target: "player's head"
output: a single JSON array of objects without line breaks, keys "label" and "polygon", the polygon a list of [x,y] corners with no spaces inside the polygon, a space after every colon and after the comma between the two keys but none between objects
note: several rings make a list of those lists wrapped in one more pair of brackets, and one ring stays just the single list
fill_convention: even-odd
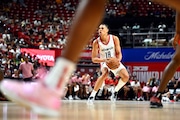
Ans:
[{"label": "player's head", "polygon": [[100,24],[98,30],[99,37],[100,36],[108,34],[109,30],[107,25],[105,24]]}]

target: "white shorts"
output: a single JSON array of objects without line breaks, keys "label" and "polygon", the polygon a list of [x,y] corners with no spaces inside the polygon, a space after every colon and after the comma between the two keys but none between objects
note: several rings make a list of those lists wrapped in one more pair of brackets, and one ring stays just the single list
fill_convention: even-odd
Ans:
[{"label": "white shorts", "polygon": [[115,76],[118,75],[120,70],[125,69],[126,69],[124,65],[120,62],[120,64],[118,68],[113,70],[112,70],[107,66],[105,62],[102,62],[101,65],[101,70],[104,68],[106,68],[114,74]]}]

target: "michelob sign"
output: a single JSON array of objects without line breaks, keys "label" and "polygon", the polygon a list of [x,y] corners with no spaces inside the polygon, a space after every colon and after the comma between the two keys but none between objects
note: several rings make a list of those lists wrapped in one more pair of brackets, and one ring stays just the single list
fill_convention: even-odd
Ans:
[{"label": "michelob sign", "polygon": [[[163,71],[166,66],[172,58],[174,56],[174,52],[175,52],[173,48],[133,48],[129,49],[123,49],[122,52],[123,55],[122,62],[127,68],[129,74],[135,76],[141,81],[147,82],[148,79],[152,77],[156,77],[157,79],[161,79]],[[178,69],[175,74],[174,76],[179,79],[180,75],[180,69]]]}]

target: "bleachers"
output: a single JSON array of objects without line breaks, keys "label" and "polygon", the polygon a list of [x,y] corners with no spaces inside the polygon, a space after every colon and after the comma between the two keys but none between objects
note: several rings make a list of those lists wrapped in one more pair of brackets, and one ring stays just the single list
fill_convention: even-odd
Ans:
[{"label": "bleachers", "polygon": [[[122,13],[122,11],[127,12],[129,8],[131,11],[132,12],[137,12],[138,16],[149,16],[147,15],[151,12],[154,12],[154,14],[161,13],[165,13],[167,17],[173,16],[172,15],[172,9],[166,6],[158,4],[159,3],[153,3],[147,0],[134,0],[131,2],[124,0],[122,4],[118,4],[113,2],[108,3],[106,6],[106,12],[107,12],[112,9],[116,11],[116,16],[121,15]],[[29,18],[32,21],[40,17],[38,15],[34,13],[38,7],[39,7],[43,4],[44,5],[48,3],[49,4],[53,6],[52,11],[56,13],[58,13],[59,16],[65,17],[66,20],[71,18],[74,14],[74,10],[67,10],[63,4],[65,4],[66,3],[60,4],[58,4],[54,1],[56,0],[48,0],[48,2],[44,0],[25,0],[25,4],[28,6],[26,8],[21,6],[19,7],[12,7],[10,11],[10,17],[12,17],[15,15],[19,17],[25,18]],[[69,0],[73,6],[77,7],[79,0]]]},{"label": "bleachers", "polygon": [[[46,7],[49,7],[48,12],[53,13],[58,13],[58,15],[59,17],[64,19],[66,22],[71,20],[74,15],[75,11],[75,9],[68,10],[65,5],[66,3],[70,2],[73,7],[76,8],[78,4],[79,0],[68,0],[61,4],[57,4],[55,0],[25,0],[25,5],[26,3],[27,7],[20,6],[12,7],[10,8],[9,17],[12,18],[16,18],[21,20],[25,19],[29,19],[31,23],[36,20],[43,20],[46,18],[47,20],[47,15],[46,13],[40,14],[36,14],[35,11],[39,8],[45,11],[46,9],[47,11]],[[110,2],[106,4],[106,12],[109,12],[110,10],[114,10],[116,15],[114,16],[117,17],[122,17],[126,15],[126,14],[130,14],[138,16],[148,16],[153,14],[155,16],[160,17],[172,17],[173,15],[173,10],[163,5],[161,5],[156,3],[152,3],[147,0],[132,0],[134,1],[127,0],[123,0],[123,2],[118,4],[114,2],[110,1]],[[11,32],[16,36],[19,36],[19,32],[21,32],[21,26],[18,24],[15,23],[11,24],[7,24],[6,28],[4,29],[11,28]],[[61,32],[60,30],[60,35],[65,35],[65,37],[68,33],[69,26],[67,24],[63,26],[63,30]],[[48,24],[43,24],[44,28],[48,27]],[[164,15],[164,13],[166,13],[165,16]]]},{"label": "bleachers", "polygon": [[[16,7],[11,7],[11,9],[9,15],[12,19],[13,16],[21,17],[25,19],[30,19],[30,21],[32,21],[39,18],[41,16],[38,16],[38,15],[34,13],[38,7],[45,7],[43,6],[42,5],[42,4],[46,6],[46,5],[50,5],[51,8],[52,6],[54,7],[49,9],[52,9],[52,12],[57,13],[58,13],[59,16],[65,17],[66,20],[71,18],[73,16],[74,12],[74,11],[71,10],[71,11],[66,10],[65,6],[62,4],[57,4],[55,0],[47,0],[49,1],[43,0],[25,0],[25,5],[26,3],[27,7],[20,6]],[[78,0],[71,0],[69,1],[73,4],[72,5],[76,7],[76,6],[78,2]]]}]

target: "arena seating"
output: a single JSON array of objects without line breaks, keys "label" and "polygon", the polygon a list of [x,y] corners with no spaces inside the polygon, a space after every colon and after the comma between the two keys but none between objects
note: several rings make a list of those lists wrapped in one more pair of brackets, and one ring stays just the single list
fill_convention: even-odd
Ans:
[{"label": "arena seating", "polygon": [[[123,0],[122,4],[118,4],[114,2],[110,2],[110,3],[106,5],[106,12],[107,12],[111,9],[115,10],[116,12],[116,16],[121,15],[123,10],[126,12],[127,12],[129,8],[131,11],[132,12],[137,12],[138,16],[149,16],[147,15],[151,13],[149,12],[154,12],[154,14],[161,13],[165,13],[167,17],[168,16],[172,16],[172,9],[166,6],[155,3],[153,3],[147,0],[133,0],[132,2],[126,1],[128,0]],[[66,3],[62,4],[58,4],[54,1],[56,0],[48,0],[48,2],[45,2],[45,0],[25,0],[25,4],[28,6],[26,8],[21,6],[22,7],[12,7],[10,11],[10,17],[17,16],[17,17],[28,18],[32,21],[36,19],[38,19],[42,17],[34,13],[38,7],[39,7],[44,3],[48,4],[53,6],[53,11],[59,15],[65,17],[66,20],[71,18],[74,14],[74,10],[67,10],[65,6],[63,5]],[[79,1],[80,0],[69,0],[66,2],[70,2],[72,6],[73,6],[76,8]]]}]

